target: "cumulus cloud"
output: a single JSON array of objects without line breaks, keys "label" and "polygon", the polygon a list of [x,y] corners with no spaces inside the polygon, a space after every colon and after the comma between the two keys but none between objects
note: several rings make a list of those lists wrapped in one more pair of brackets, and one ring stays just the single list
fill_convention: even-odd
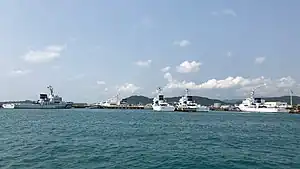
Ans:
[{"label": "cumulus cloud", "polygon": [[227,54],[228,57],[231,57],[232,56],[232,52],[228,51]]},{"label": "cumulus cloud", "polygon": [[12,76],[21,76],[26,75],[32,72],[30,71],[32,70],[24,70],[20,69],[16,69],[10,72],[11,77]]},{"label": "cumulus cloud", "polygon": [[99,85],[103,85],[107,83],[104,81],[97,81],[96,83]]},{"label": "cumulus cloud", "polygon": [[31,50],[26,54],[23,57],[24,60],[31,63],[43,63],[52,61],[60,57],[62,52],[64,48],[63,46],[51,45],[53,46],[48,46],[42,50]]},{"label": "cumulus cloud", "polygon": [[182,62],[179,66],[176,67],[177,71],[177,72],[181,73],[185,73],[198,72],[200,69],[200,65],[201,67],[202,63],[194,61],[188,62],[190,61],[186,61]]},{"label": "cumulus cloud", "polygon": [[133,93],[140,89],[142,89],[134,84],[128,83],[126,83],[120,86],[117,86],[118,91],[121,92],[129,92]]},{"label": "cumulus cloud", "polygon": [[264,94],[270,94],[272,95],[277,94],[276,91],[285,91],[282,89],[289,89],[294,88],[298,86],[295,80],[291,77],[290,76],[284,77],[277,79],[266,78],[262,76],[263,77],[251,78],[245,78],[240,76],[232,77],[230,76],[224,79],[212,79],[208,80],[205,82],[197,84],[197,83],[190,81],[184,81],[186,80],[181,81],[175,80],[170,73],[165,73],[164,77],[168,82],[166,86],[163,88],[168,89],[185,89],[187,88],[195,90],[199,90],[220,89],[233,89],[237,92],[244,93],[248,93],[254,88],[258,86],[261,86],[265,84],[265,90]]},{"label": "cumulus cloud", "polygon": [[162,72],[166,72],[170,70],[172,68],[169,66],[166,67],[161,69]]},{"label": "cumulus cloud", "polygon": [[180,46],[181,47],[185,47],[190,45],[192,43],[190,41],[186,40],[182,40],[180,41],[174,41],[173,44],[176,45]]},{"label": "cumulus cloud", "polygon": [[235,17],[237,16],[237,14],[234,10],[230,9],[225,9],[221,11],[214,11],[210,13],[215,16],[224,15],[229,15]]},{"label": "cumulus cloud", "polygon": [[264,57],[258,57],[256,58],[255,59],[255,63],[257,64],[261,64],[267,59]]},{"label": "cumulus cloud", "polygon": [[172,82],[173,80],[172,75],[168,72],[164,74],[164,78],[168,80],[168,82]]},{"label": "cumulus cloud", "polygon": [[139,61],[135,62],[136,65],[142,67],[147,67],[151,65],[152,61],[153,60],[147,60],[145,61]]}]

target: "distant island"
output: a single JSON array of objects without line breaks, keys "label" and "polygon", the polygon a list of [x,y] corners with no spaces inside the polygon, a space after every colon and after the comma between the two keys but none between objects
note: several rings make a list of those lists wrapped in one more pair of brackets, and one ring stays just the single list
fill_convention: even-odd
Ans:
[{"label": "distant island", "polygon": [[[153,98],[149,98],[145,96],[139,96],[135,95],[124,99],[121,101],[127,102],[129,104],[142,104],[144,105],[152,103]],[[193,100],[197,103],[200,103],[202,105],[211,105],[215,103],[228,104],[220,100],[214,99],[210,99],[205,97],[193,96]],[[166,97],[167,102],[171,103],[176,102],[178,102],[181,97]]]},{"label": "distant island", "polygon": [[[207,106],[213,105],[215,103],[220,103],[223,105],[229,105],[240,104],[242,101],[242,99],[222,100],[214,99],[206,98],[208,97],[193,96],[193,99],[196,103]],[[136,95],[134,95],[123,99],[122,101],[126,102],[129,104],[142,104],[144,105],[152,103],[153,98],[151,98],[144,96]],[[290,103],[290,96],[283,96],[279,97],[264,97],[262,98],[269,102],[276,101],[285,102]],[[181,97],[166,97],[167,102],[173,103],[174,102],[178,102]],[[300,97],[298,96],[293,96],[293,104],[300,104]]]}]

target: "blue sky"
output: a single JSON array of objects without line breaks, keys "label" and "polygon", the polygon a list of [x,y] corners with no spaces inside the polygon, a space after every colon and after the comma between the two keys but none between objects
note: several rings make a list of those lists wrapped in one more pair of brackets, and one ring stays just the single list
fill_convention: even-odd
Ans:
[{"label": "blue sky", "polygon": [[[182,94],[185,88],[190,88],[193,94],[222,99],[242,97],[249,93],[249,89],[264,83],[268,85],[257,94],[264,95],[286,95],[291,88],[296,95],[299,88],[300,75],[297,70],[299,61],[300,29],[299,12],[300,1],[294,0],[285,1],[279,0],[219,0],[209,1],[189,0],[185,1],[175,0],[154,1],[142,0],[113,0],[109,1],[99,0],[82,1],[78,0],[27,1],[5,0],[0,2],[0,36],[1,82],[0,86],[3,90],[0,95],[0,100],[23,99],[37,99],[39,93],[47,91],[46,86],[51,83],[58,94],[62,94],[66,100],[95,102],[112,96],[119,92],[124,97],[133,94],[140,94],[152,97],[157,86],[162,86],[167,96]],[[171,67],[162,71],[166,67]]]}]

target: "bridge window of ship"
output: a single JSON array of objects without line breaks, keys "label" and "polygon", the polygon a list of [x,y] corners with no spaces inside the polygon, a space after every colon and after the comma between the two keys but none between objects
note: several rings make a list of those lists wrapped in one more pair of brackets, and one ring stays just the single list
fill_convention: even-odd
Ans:
[{"label": "bridge window of ship", "polygon": [[164,96],[163,95],[159,95],[159,100],[164,100]]}]

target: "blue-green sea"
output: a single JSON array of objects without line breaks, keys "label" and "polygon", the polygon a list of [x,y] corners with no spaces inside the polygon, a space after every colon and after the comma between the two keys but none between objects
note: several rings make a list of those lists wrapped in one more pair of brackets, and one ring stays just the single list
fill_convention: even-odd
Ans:
[{"label": "blue-green sea", "polygon": [[0,112],[0,169],[100,169],[119,168],[129,169],[133,168],[140,169],[243,169],[300,169],[300,115],[292,114],[220,112],[195,113],[165,112],[154,112],[147,110],[106,110],[84,109],[56,110],[2,110]]}]

